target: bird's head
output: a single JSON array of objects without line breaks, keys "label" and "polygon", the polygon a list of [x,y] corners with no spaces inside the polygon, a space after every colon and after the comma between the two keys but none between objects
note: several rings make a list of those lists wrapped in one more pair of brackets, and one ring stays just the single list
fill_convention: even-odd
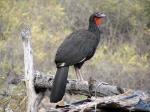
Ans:
[{"label": "bird's head", "polygon": [[92,14],[89,19],[89,24],[93,24],[95,26],[96,25],[99,29],[99,30],[103,29],[105,25],[105,21],[106,15],[105,14],[100,12],[95,12],[97,13]]}]

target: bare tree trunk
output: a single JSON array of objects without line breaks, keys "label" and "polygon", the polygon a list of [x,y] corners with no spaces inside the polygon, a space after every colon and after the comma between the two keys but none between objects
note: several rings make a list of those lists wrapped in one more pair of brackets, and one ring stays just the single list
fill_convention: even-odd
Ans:
[{"label": "bare tree trunk", "polygon": [[29,27],[25,27],[21,32],[21,36],[23,41],[24,57],[25,73],[25,79],[27,95],[28,99],[27,104],[27,112],[37,112],[38,110],[38,106],[40,103],[43,97],[42,93],[36,94],[34,87],[33,81],[34,79],[34,75],[33,60],[32,50],[31,43],[31,31]]}]

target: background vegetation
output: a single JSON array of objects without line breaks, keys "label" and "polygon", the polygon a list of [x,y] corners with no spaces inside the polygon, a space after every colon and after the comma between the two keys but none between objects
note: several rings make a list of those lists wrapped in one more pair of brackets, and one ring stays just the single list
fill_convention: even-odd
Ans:
[{"label": "background vegetation", "polygon": [[[81,0],[0,0],[0,87],[2,92],[7,90],[12,96],[5,97],[1,97],[0,106],[1,112],[6,107],[13,109],[15,111],[23,111],[24,108],[25,94],[22,83],[17,86],[13,86],[8,83],[11,78],[23,75],[24,68],[23,63],[23,51],[21,39],[19,34],[23,24],[27,24],[31,26],[32,30],[32,40],[34,55],[34,63],[35,69],[46,73],[55,74],[56,70],[54,60],[55,53],[58,47],[67,35],[72,32],[79,29],[86,29],[88,26],[88,19],[91,14],[96,11],[104,11],[107,16],[107,24],[105,33],[103,35],[95,56],[90,61],[86,62],[82,69],[83,74],[85,79],[91,76],[102,81],[105,81],[111,84],[118,85],[129,88],[136,89],[150,90],[150,70],[149,72],[150,64],[150,0]],[[74,71],[71,67],[69,74],[70,74],[70,77],[75,78]],[[12,73],[11,77],[8,76]],[[14,104],[20,105],[18,106],[12,104]]]}]

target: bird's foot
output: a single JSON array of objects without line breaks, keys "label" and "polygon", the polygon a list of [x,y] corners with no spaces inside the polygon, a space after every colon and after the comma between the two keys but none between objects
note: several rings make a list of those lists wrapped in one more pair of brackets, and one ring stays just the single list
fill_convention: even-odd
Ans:
[{"label": "bird's foot", "polygon": [[81,79],[76,79],[77,82],[80,83],[87,85],[88,83],[88,81]]},{"label": "bird's foot", "polygon": [[85,85],[88,85],[88,81],[84,80],[79,80],[79,82]]}]

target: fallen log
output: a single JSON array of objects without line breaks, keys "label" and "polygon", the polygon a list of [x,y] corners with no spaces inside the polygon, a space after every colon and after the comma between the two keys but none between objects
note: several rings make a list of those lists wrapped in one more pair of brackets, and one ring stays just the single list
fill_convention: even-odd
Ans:
[{"label": "fallen log", "polygon": [[[84,95],[89,97],[93,96],[97,96],[101,97],[108,96],[116,95],[120,94],[124,92],[124,91],[125,90],[120,87],[111,85],[107,83],[103,82],[99,82],[91,78],[90,77],[89,81],[85,82],[86,81],[79,81],[68,79],[68,82],[66,87],[66,91],[67,93],[72,95],[73,94],[77,94]],[[39,74],[36,73],[34,81],[34,86],[37,93],[46,91],[47,90],[51,90],[53,81],[53,76],[48,76],[40,74],[40,72],[37,73]]]},{"label": "fallen log", "polygon": [[[85,112],[118,112],[150,112],[150,97],[148,93],[145,93],[141,91],[137,91],[129,90],[124,93],[119,95],[118,95],[103,97],[99,97],[97,98],[93,97],[90,99],[88,99],[74,103],[70,105],[56,109],[55,110],[57,112],[63,111],[72,112],[80,112],[78,111]],[[50,112],[55,111],[53,110],[47,111]]]},{"label": "fallen log", "polygon": [[[94,81],[95,85],[95,87],[93,87],[93,95],[91,95],[91,93],[88,89],[90,85],[90,82],[86,83],[78,82],[74,80],[68,80],[67,88],[66,92],[70,94],[77,94],[89,96],[94,96],[90,98],[76,102],[72,103],[73,104],[65,105],[64,107],[53,109],[52,107],[49,111],[48,109],[47,112],[54,112],[52,111],[59,112],[63,111],[76,112],[78,111],[89,112],[97,110],[95,111],[99,112],[110,112],[114,111],[123,112],[133,112],[131,111],[138,112],[150,112],[150,94],[147,92],[143,92],[143,91],[127,89],[121,88],[117,89],[118,87],[117,86],[113,86],[103,82],[103,84],[102,83],[96,84],[99,82]],[[44,74],[39,72],[40,73],[35,73],[34,86],[36,91],[38,90],[39,93],[44,95],[44,92],[52,90],[51,89],[53,80],[53,76],[48,76]],[[97,87],[96,93],[97,95],[95,96],[95,93],[94,88],[95,88]],[[102,84],[101,86],[97,86],[101,84]],[[117,91],[116,94],[114,91],[116,91]],[[112,90],[115,90],[113,91],[112,93]],[[114,88],[116,89],[112,89],[113,88]]]},{"label": "fallen log", "polygon": [[[101,97],[94,99],[91,100],[91,102],[89,102],[82,104],[78,106],[74,106],[74,108],[71,107],[69,111],[71,112],[78,111],[87,111],[91,109],[93,109],[94,111],[95,108],[100,109],[100,108],[105,110],[106,109],[117,110],[117,109],[121,111],[121,110],[124,111],[150,111],[150,107],[148,108],[141,108],[141,109],[137,107],[137,104],[141,101],[147,101],[149,97],[149,95],[148,94],[141,91],[137,91],[129,90],[127,91],[123,94],[112,96],[105,97]],[[76,107],[78,108],[75,108]]]},{"label": "fallen log", "polygon": [[[147,101],[149,102],[150,101],[150,97],[148,93],[141,91],[137,90],[133,90],[121,88],[116,86],[110,85],[107,83],[103,82],[99,82],[90,78],[88,82],[87,83],[80,81],[82,82],[79,82],[75,80],[68,80],[67,86],[66,89],[66,93],[71,94],[78,94],[87,96],[90,97],[92,97],[82,101],[81,101],[65,106],[62,108],[52,109],[47,112],[56,111],[57,112],[64,111],[75,112],[79,111],[86,112],[95,111],[95,109],[98,111],[103,110],[103,112],[110,112],[114,110],[114,111],[118,110],[119,111],[123,111],[127,112],[134,111],[140,112],[138,111],[144,112],[148,112],[150,108],[150,106],[146,108],[147,107],[142,107],[141,109],[138,105],[142,102]],[[46,76],[42,74],[38,73],[39,74],[36,73],[34,81],[35,90],[38,92],[44,92],[48,90],[50,91],[52,87],[53,80],[53,76]]]}]

